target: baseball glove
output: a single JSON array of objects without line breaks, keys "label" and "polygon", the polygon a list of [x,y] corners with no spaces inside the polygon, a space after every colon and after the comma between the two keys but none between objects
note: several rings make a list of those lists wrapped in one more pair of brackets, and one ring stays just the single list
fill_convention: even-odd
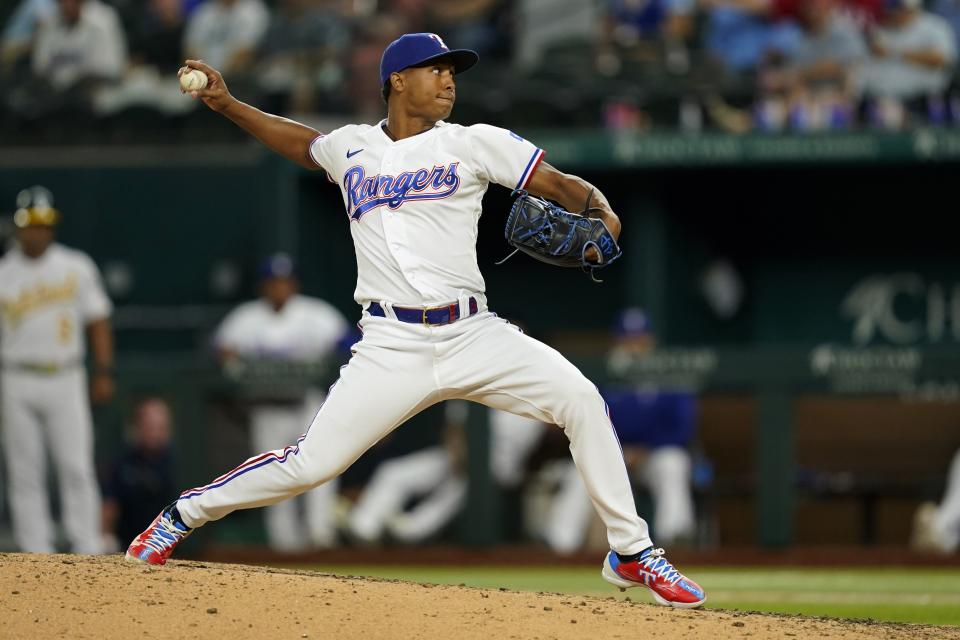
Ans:
[{"label": "baseball glove", "polygon": [[[501,264],[520,251],[548,264],[563,267],[579,267],[590,274],[595,283],[601,281],[594,276],[594,270],[607,266],[621,256],[622,251],[604,223],[599,218],[590,218],[588,214],[599,209],[590,207],[592,191],[588,195],[584,210],[579,213],[572,213],[541,198],[532,196],[523,191],[517,191],[518,197],[510,210],[505,229],[505,239],[515,250],[497,264]],[[596,262],[587,261],[586,253],[590,247],[594,247],[600,260]]]}]

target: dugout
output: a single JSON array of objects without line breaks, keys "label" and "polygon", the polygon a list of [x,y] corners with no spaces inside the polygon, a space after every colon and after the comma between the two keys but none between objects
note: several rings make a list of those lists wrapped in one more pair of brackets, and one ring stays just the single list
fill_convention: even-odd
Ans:
[{"label": "dugout", "polygon": [[[623,218],[625,257],[595,285],[585,276],[540,265],[519,255],[500,268],[492,264],[507,253],[500,222],[510,202],[506,189],[490,190],[480,231],[479,256],[494,308],[522,314],[534,333],[557,346],[596,377],[604,374],[598,358],[609,343],[608,327],[620,308],[638,303],[649,310],[665,348],[713,353],[714,367],[691,380],[703,392],[701,429],[704,451],[716,468],[710,494],[720,544],[904,543],[911,512],[921,499],[936,498],[949,456],[960,444],[960,264],[955,246],[959,223],[951,213],[952,177],[960,160],[960,133],[920,130],[907,134],[856,133],[830,136],[614,135],[524,132],[547,149],[547,161],[588,178],[604,191]],[[214,430],[222,384],[206,352],[209,331],[230,307],[251,294],[255,260],[274,249],[288,250],[300,261],[304,291],[328,299],[351,319],[359,315],[351,297],[356,273],[339,194],[322,173],[308,173],[248,144],[198,147],[41,148],[0,150],[0,202],[11,206],[19,188],[40,182],[52,189],[64,214],[60,238],[91,253],[103,271],[115,301],[120,393],[116,404],[97,415],[100,454],[116,445],[126,401],[149,388],[174,398],[186,484],[211,477],[210,455],[228,436]],[[703,292],[703,275],[719,259],[731,264],[744,293],[733,314],[720,315]],[[496,522],[496,505],[479,482],[471,495],[479,522]],[[220,538],[243,541],[250,531],[225,525],[211,534]],[[495,542],[496,527],[480,527],[475,543]],[[471,430],[475,448],[483,445],[483,429]]]}]

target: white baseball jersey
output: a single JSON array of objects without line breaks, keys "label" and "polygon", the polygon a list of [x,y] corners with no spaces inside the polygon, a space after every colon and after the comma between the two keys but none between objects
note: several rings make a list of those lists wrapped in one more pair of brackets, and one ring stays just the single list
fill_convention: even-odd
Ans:
[{"label": "white baseball jersey", "polygon": [[[607,526],[611,550],[632,555],[652,546],[647,524],[638,516],[621,450],[601,396],[594,385],[558,352],[531,338],[486,309],[485,286],[477,264],[476,245],[482,198],[491,181],[515,190],[525,188],[544,151],[507,130],[485,125],[464,127],[439,121],[430,131],[394,142],[378,125],[349,125],[311,141],[310,156],[341,187],[357,255],[358,283],[354,298],[366,308],[360,322],[364,337],[352,347],[352,356],[307,430],[293,445],[259,454],[206,485],[183,491],[176,507],[186,526],[197,527],[239,509],[272,505],[336,478],[371,446],[415,414],[441,400],[462,399],[561,427],[570,440],[570,449],[594,505]],[[477,297],[477,312],[442,325],[426,325],[368,311],[370,302],[416,307],[442,306],[471,296]],[[151,554],[135,541],[128,554]]]},{"label": "white baseball jersey", "polygon": [[514,189],[524,188],[544,155],[541,149],[508,130],[480,124],[467,127],[440,121],[429,131],[394,142],[379,125],[349,125],[317,137],[310,146],[311,157],[340,187],[350,219],[358,266],[358,283],[354,299],[364,307],[373,300],[416,307],[438,306],[472,295],[483,301],[485,286],[476,258],[477,225],[481,214],[481,200],[490,182]]},{"label": "white baseball jersey", "polygon": [[85,355],[84,327],[90,322],[110,316],[112,305],[103,288],[98,270],[92,260],[81,252],[53,242],[39,258],[31,259],[16,248],[0,259],[0,359],[6,363],[36,363],[61,365],[79,362]]},{"label": "white baseball jersey", "polygon": [[346,333],[347,323],[343,316],[331,305],[325,301],[301,295],[293,295],[277,313],[266,300],[260,299],[241,304],[227,316],[217,331],[214,341],[218,347],[231,350],[242,356],[297,361],[310,361],[322,358],[334,350],[339,339]]}]

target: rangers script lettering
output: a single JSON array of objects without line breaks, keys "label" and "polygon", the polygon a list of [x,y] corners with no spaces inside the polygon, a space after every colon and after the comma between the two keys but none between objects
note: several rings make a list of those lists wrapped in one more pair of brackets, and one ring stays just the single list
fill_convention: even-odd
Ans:
[{"label": "rangers script lettering", "polygon": [[460,179],[457,173],[458,161],[446,166],[435,166],[432,170],[420,169],[401,173],[395,177],[386,175],[377,175],[366,178],[363,166],[353,166],[345,172],[343,182],[348,198],[348,212],[352,220],[359,221],[365,213],[387,203],[390,209],[396,210],[407,201],[420,200],[432,200],[445,198],[456,192],[460,184]]}]

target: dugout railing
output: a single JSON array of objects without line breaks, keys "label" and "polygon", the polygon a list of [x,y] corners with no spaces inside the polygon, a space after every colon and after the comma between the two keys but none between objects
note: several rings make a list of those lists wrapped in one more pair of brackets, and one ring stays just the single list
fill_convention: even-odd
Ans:
[{"label": "dugout railing", "polygon": [[[857,537],[838,538],[858,543],[884,542],[875,535],[884,499],[899,498],[912,502],[935,496],[952,452],[960,443],[960,349],[853,349],[826,344],[812,349],[755,350],[702,348],[660,350],[613,375],[601,356],[574,358],[583,371],[601,386],[614,383],[691,389],[707,402],[733,397],[750,409],[705,416],[704,455],[715,458],[716,474],[706,494],[749,501],[753,521],[744,525],[753,531],[746,539],[773,548],[795,543],[799,500],[828,501],[840,497],[854,497],[858,513],[838,518],[833,527],[853,520]],[[126,354],[118,360],[118,397],[112,406],[97,410],[98,450],[106,460],[122,439],[126,408],[143,395],[160,392],[171,401],[177,420],[177,447],[184,485],[199,485],[248,456],[242,417],[225,414],[247,399],[293,391],[305,385],[325,385],[335,374],[336,366],[235,371],[227,375],[202,358]],[[504,515],[501,494],[489,476],[489,438],[485,408],[473,404],[468,419],[468,503],[455,537],[468,545],[491,545],[502,541]],[[243,515],[219,530],[216,540],[249,541],[258,525]],[[891,424],[886,415],[899,410],[915,423]],[[739,462],[722,460],[734,451]],[[798,425],[816,425],[806,434]],[[721,526],[719,542],[727,540]]]}]

